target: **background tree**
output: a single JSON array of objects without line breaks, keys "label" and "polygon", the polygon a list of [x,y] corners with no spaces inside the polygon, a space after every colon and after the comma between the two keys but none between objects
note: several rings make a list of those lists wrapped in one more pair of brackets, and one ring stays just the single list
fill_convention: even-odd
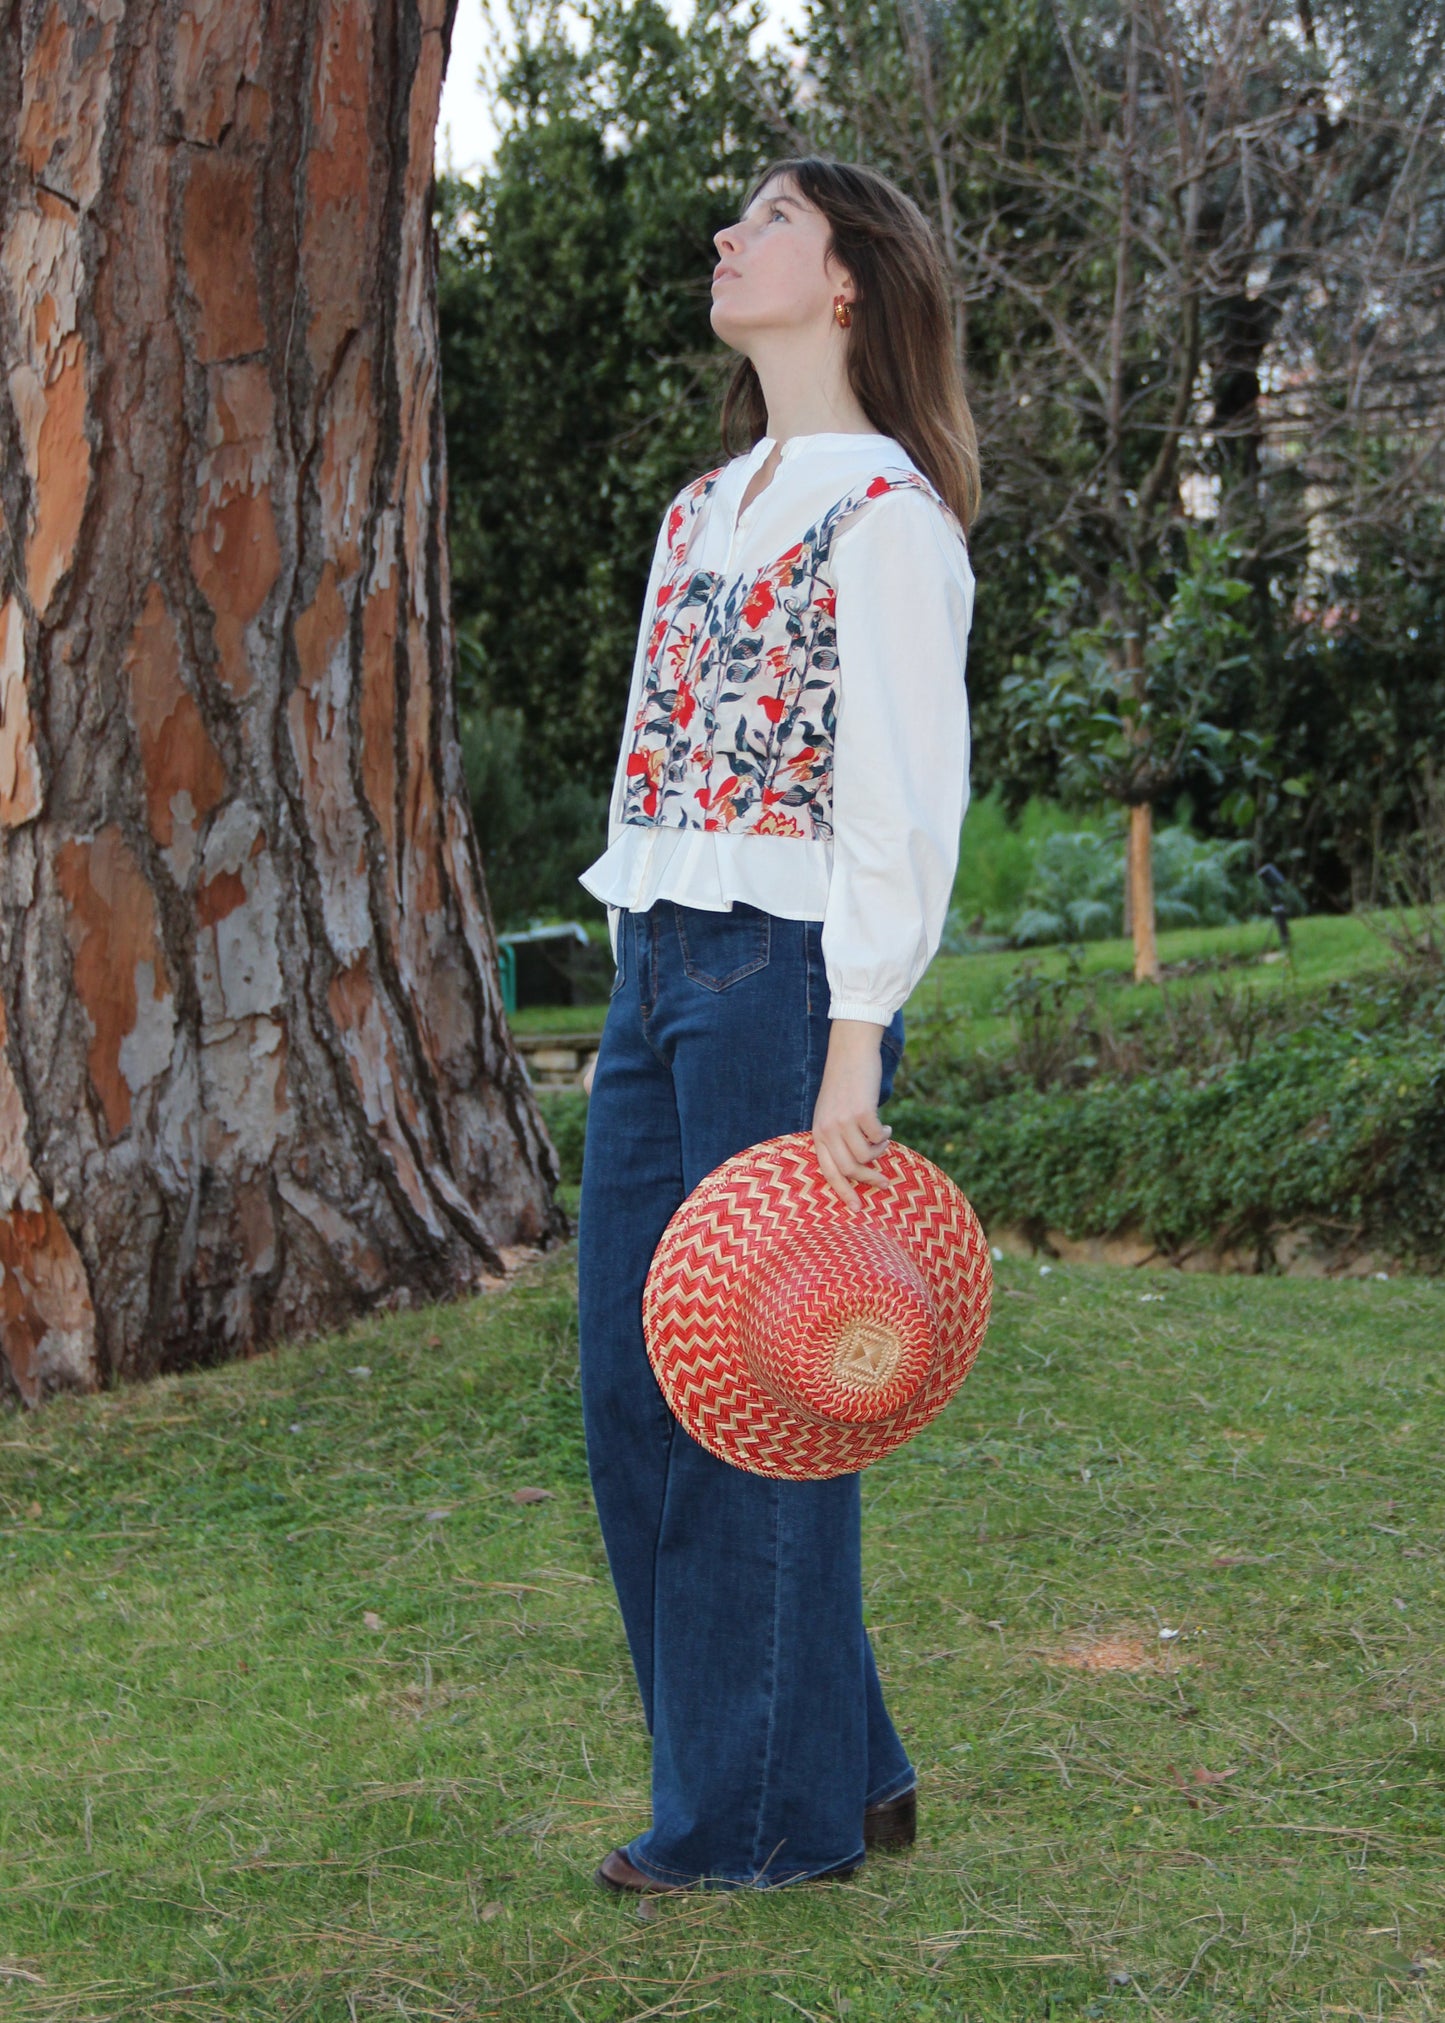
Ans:
[{"label": "background tree", "polygon": [[515,817],[478,791],[477,814],[486,835],[489,804],[499,812],[487,859],[530,867],[503,890],[514,917],[536,902],[595,912],[574,877],[600,847],[643,587],[663,505],[685,479],[721,461],[716,412],[728,359],[710,330],[711,233],[732,214],[768,146],[760,109],[738,90],[737,68],[762,11],[756,0],[702,9],[681,29],[657,0],[594,0],[574,11],[517,0],[508,33],[517,53],[496,82],[504,131],[494,168],[475,185],[441,185],[443,380],[455,488],[451,522],[455,609],[461,634],[473,780],[479,788],[505,766],[521,766]]},{"label": "background tree", "polygon": [[493,946],[456,743],[430,200],[434,125],[452,15],[447,0],[131,0],[11,0],[0,47],[0,655],[0,1187],[0,1368],[25,1397],[234,1353],[279,1334],[331,1325],[381,1298],[443,1295],[557,1229],[553,1159],[499,1011]]},{"label": "background tree", "polygon": [[[1439,22],[1416,5],[1304,7],[1292,18],[1265,0],[1136,0],[996,10],[921,0],[812,0],[807,36],[815,89],[780,126],[890,166],[933,213],[953,265],[960,331],[966,331],[986,478],[980,552],[1002,565],[1006,610],[1030,615],[1042,638],[1058,578],[1081,586],[1114,663],[1115,716],[1138,741],[1134,764],[1111,774],[1131,804],[1131,885],[1138,974],[1155,972],[1147,881],[1152,805],[1184,784],[1260,827],[1289,797],[1240,794],[1247,768],[1219,777],[1216,760],[1161,765],[1145,733],[1163,715],[1150,689],[1150,629],[1177,605],[1186,513],[1243,533],[1238,573],[1255,588],[1256,661],[1300,622],[1299,587],[1365,533],[1399,525],[1407,500],[1428,497],[1440,473],[1442,257],[1445,186]],[[1000,641],[980,596],[983,703],[1004,692],[1005,670],[1039,664],[1023,625]],[[1241,678],[1217,729],[1275,729],[1289,704]],[[981,728],[980,749],[1040,750],[996,720]],[[1009,682],[1009,708],[1051,690],[1043,671],[1032,688]],[[1069,745],[1054,744],[1054,779],[1075,770]],[[1031,573],[1040,594],[1018,595]]]},{"label": "background tree", "polygon": [[[557,16],[523,6],[528,50],[509,83],[512,132],[468,219],[444,234],[447,395],[458,451],[480,466],[459,471],[453,542],[478,699],[501,697],[507,720],[474,738],[476,778],[523,773],[512,817],[489,795],[514,900],[583,905],[571,871],[595,852],[652,531],[670,489],[719,455],[712,432],[722,355],[705,324],[705,235],[764,159],[818,146],[890,171],[934,217],[948,253],[982,452],[986,497],[974,538],[981,588],[969,651],[976,790],[998,783],[1012,805],[1083,779],[1073,746],[1045,736],[1061,636],[1089,631],[1113,683],[1102,714],[1142,732],[1173,713],[1148,684],[1178,658],[1149,642],[1209,581],[1189,582],[1191,526],[1228,538],[1231,577],[1250,589],[1228,612],[1249,636],[1214,658],[1190,705],[1212,732],[1172,760],[1177,738],[1137,750],[1114,784],[1139,793],[1135,846],[1187,795],[1192,819],[1283,863],[1314,905],[1342,905],[1371,890],[1372,866],[1411,821],[1423,754],[1442,762],[1445,685],[1439,628],[1445,565],[1439,513],[1445,159],[1441,146],[1441,19],[1421,0],[1106,0],[812,0],[797,65],[748,55],[745,9],[701,7],[690,25],[596,0],[577,44],[543,31]],[[1392,617],[1390,572],[1409,588]]]}]

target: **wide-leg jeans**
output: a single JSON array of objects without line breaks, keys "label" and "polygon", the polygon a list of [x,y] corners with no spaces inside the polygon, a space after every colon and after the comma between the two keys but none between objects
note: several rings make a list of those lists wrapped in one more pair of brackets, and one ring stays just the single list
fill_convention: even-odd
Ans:
[{"label": "wide-leg jeans", "polygon": [[[911,1789],[916,1776],[885,1707],[863,1614],[858,1473],[808,1483],[760,1477],[709,1455],[673,1418],[647,1361],[640,1307],[648,1266],[668,1220],[687,1194],[727,1157],[763,1139],[810,1128],[829,1038],[829,992],[821,951],[821,922],[787,920],[742,904],[720,913],[659,900],[645,911],[620,914],[617,968],[589,1104],[579,1227],[581,1391],[588,1460],[595,1503],[653,1747],[651,1824],[624,1851],[654,1882],[764,1887],[801,1880],[862,1859],[864,1809]],[[882,1034],[883,1095],[887,1095],[904,1040],[901,1013]]]}]

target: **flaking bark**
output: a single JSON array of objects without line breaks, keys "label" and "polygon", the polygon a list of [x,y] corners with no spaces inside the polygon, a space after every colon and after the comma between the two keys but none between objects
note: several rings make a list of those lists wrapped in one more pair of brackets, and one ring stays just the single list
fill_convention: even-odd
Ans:
[{"label": "flaking bark", "polygon": [[26,1397],[234,1354],[398,1295],[444,1296],[501,1267],[503,1249],[558,1235],[554,1159],[501,1013],[492,934],[455,739],[431,198],[434,132],[452,0],[0,0],[0,1137],[0,1376]]}]

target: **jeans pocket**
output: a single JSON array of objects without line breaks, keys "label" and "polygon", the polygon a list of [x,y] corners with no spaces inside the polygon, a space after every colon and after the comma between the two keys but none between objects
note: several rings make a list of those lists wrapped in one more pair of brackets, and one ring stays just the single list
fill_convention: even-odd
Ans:
[{"label": "jeans pocket", "polygon": [[769,963],[771,948],[771,916],[763,911],[739,902],[728,912],[713,912],[678,906],[676,915],[684,972],[690,980],[711,991],[720,991],[761,970]]}]

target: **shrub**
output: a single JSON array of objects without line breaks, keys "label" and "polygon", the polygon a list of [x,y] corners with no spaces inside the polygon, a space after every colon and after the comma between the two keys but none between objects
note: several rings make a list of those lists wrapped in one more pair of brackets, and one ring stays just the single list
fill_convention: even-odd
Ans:
[{"label": "shrub", "polygon": [[[1123,933],[1124,852],[1118,836],[1076,830],[1044,836],[1037,845],[1024,905],[1012,924],[1011,939],[1019,947],[1106,939]],[[1156,920],[1160,929],[1225,925],[1260,912],[1260,897],[1252,871],[1250,844],[1197,838],[1184,826],[1174,825],[1157,830],[1152,848]]]},{"label": "shrub", "polygon": [[1134,1229],[1167,1253],[1210,1243],[1254,1244],[1266,1255],[1271,1230],[1302,1223],[1379,1241],[1421,1259],[1445,1257],[1445,1079],[1438,1067],[1438,1044],[1428,1032],[1394,1036],[1389,1046],[1364,1041],[1356,1031],[1323,1028],[1289,1033],[1201,1079],[1183,1068],[1130,1081],[1098,1081],[1083,1090],[1016,1088],[992,1100],[952,1106],[902,1097],[888,1107],[895,1134],[957,1177],[984,1220],[1088,1238]]},{"label": "shrub", "polygon": [[587,1097],[581,1090],[553,1089],[537,1091],[538,1106],[557,1152],[562,1184],[580,1186],[587,1117]]},{"label": "shrub", "polygon": [[[1268,1263],[1273,1231],[1302,1225],[1361,1240],[1435,1270],[1445,1265],[1445,1074],[1438,1039],[1445,1012],[1441,978],[1425,958],[1382,976],[1360,979],[1292,1004],[1226,988],[1192,992],[1168,1015],[1120,1032],[1100,1021],[1086,979],[1041,979],[1026,969],[1011,989],[1016,1040],[1008,1056],[958,1051],[956,1034],[914,1019],[897,1090],[885,1111],[894,1133],[958,1178],[984,1221],[1083,1238],[1135,1231],[1167,1253],[1214,1244],[1250,1245]],[[539,1098],[568,1182],[580,1182],[587,1099],[578,1091],[548,1091]]]},{"label": "shrub", "polygon": [[463,763],[495,925],[500,930],[525,927],[540,914],[591,921],[603,918],[603,909],[577,881],[578,875],[605,847],[608,795],[571,780],[536,789],[524,716],[519,709],[479,706],[462,717],[461,738]]}]

